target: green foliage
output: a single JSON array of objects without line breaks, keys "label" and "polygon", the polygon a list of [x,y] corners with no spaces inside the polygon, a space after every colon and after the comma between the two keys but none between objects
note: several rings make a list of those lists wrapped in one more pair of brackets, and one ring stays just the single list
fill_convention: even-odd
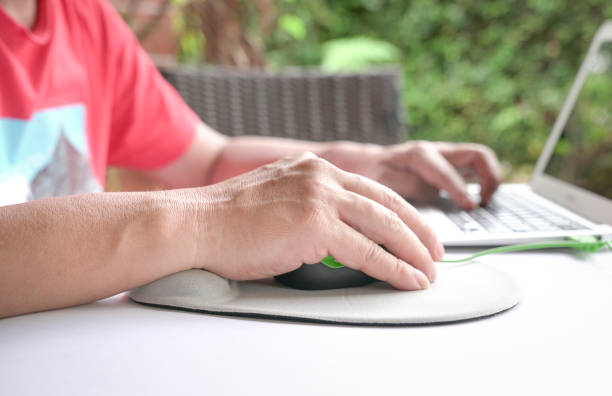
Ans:
[{"label": "green foliage", "polygon": [[399,62],[401,55],[401,51],[395,46],[385,41],[364,37],[355,37],[351,38],[343,38],[331,40],[323,44],[322,53],[321,67],[325,70],[332,72],[341,71],[350,71],[363,69],[370,65]]},{"label": "green foliage", "polygon": [[[350,68],[359,63],[376,63],[381,61],[380,50],[387,45],[399,48],[399,55],[389,51],[382,61],[395,60],[402,64],[405,74],[404,102],[411,127],[411,138],[418,139],[482,142],[494,148],[501,158],[511,162],[515,170],[529,168],[537,158],[597,27],[607,18],[612,18],[612,3],[604,0],[565,1],[559,0],[491,0],[487,1],[465,0],[318,0],[286,1],[279,2],[280,16],[290,15],[304,27],[307,34],[303,37],[295,37],[286,27],[275,32],[266,44],[268,57],[274,68],[289,65],[328,65],[332,58],[334,70]],[[363,45],[356,45],[364,36],[376,41]],[[369,52],[373,57],[347,55]]]},{"label": "green foliage", "polygon": [[278,26],[293,37],[296,40],[302,40],[306,37],[307,33],[306,28],[301,19],[295,15],[285,14],[280,17],[278,21]]},{"label": "green foliage", "polygon": [[179,60],[183,63],[193,63],[197,64],[203,62],[202,50],[205,43],[205,38],[201,31],[187,30],[181,35],[180,44],[180,55]]},{"label": "green foliage", "polygon": [[[173,19],[174,29],[178,32],[180,37],[179,44],[179,50],[177,54],[178,60],[182,63],[202,63],[204,60],[203,51],[206,40],[201,28],[202,22],[199,15],[191,13],[178,13]],[[184,6],[188,4],[188,0],[171,0],[173,4],[180,6]]]}]

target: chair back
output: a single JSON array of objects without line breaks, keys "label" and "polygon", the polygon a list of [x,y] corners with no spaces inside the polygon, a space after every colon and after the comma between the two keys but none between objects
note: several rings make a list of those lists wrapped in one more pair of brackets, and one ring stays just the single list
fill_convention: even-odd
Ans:
[{"label": "chair back", "polygon": [[246,135],[279,136],[305,140],[322,141],[345,140],[383,144],[393,144],[405,139],[406,129],[402,120],[401,91],[401,72],[399,68],[384,68],[356,73],[328,74],[315,69],[299,68],[291,69],[278,73],[272,73],[260,70],[208,66],[198,67],[181,66],[162,70],[163,75],[177,90],[186,102],[203,121],[220,132],[230,136]]}]

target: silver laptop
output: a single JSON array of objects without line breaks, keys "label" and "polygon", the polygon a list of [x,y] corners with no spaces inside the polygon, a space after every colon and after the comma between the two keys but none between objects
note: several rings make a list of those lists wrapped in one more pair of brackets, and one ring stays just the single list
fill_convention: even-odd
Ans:
[{"label": "silver laptop", "polygon": [[537,163],[529,185],[502,184],[488,206],[467,212],[457,208],[448,200],[443,199],[434,206],[418,207],[420,211],[434,228],[445,246],[474,246],[495,245],[561,239],[571,236],[596,236],[606,240],[612,237],[612,22],[608,21],[599,28]]}]

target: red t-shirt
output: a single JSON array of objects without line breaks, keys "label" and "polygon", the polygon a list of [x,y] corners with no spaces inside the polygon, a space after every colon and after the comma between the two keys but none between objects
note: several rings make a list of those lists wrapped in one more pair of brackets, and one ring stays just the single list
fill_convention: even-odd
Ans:
[{"label": "red t-shirt", "polygon": [[[18,178],[31,184],[38,180],[41,185],[59,183],[58,177],[76,177],[71,172],[75,167],[88,166],[98,185],[103,187],[107,165],[139,169],[153,169],[170,163],[184,153],[192,140],[198,118],[159,73],[124,22],[109,4],[102,0],[38,0],[37,20],[32,30],[19,25],[0,8],[0,158],[0,186]],[[29,198],[80,192],[77,181],[71,180],[72,187],[49,194],[49,187]],[[58,159],[66,162],[60,169],[47,167]]]}]

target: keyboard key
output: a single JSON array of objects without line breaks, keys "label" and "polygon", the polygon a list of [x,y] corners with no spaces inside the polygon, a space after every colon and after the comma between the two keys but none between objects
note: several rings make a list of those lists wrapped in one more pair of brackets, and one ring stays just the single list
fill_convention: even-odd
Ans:
[{"label": "keyboard key", "polygon": [[585,229],[583,226],[548,209],[537,203],[526,200],[525,197],[512,193],[498,192],[486,208],[479,208],[469,212],[461,211],[455,208],[452,213],[447,213],[448,217],[463,231],[469,233],[493,233],[516,232],[549,231]]}]

